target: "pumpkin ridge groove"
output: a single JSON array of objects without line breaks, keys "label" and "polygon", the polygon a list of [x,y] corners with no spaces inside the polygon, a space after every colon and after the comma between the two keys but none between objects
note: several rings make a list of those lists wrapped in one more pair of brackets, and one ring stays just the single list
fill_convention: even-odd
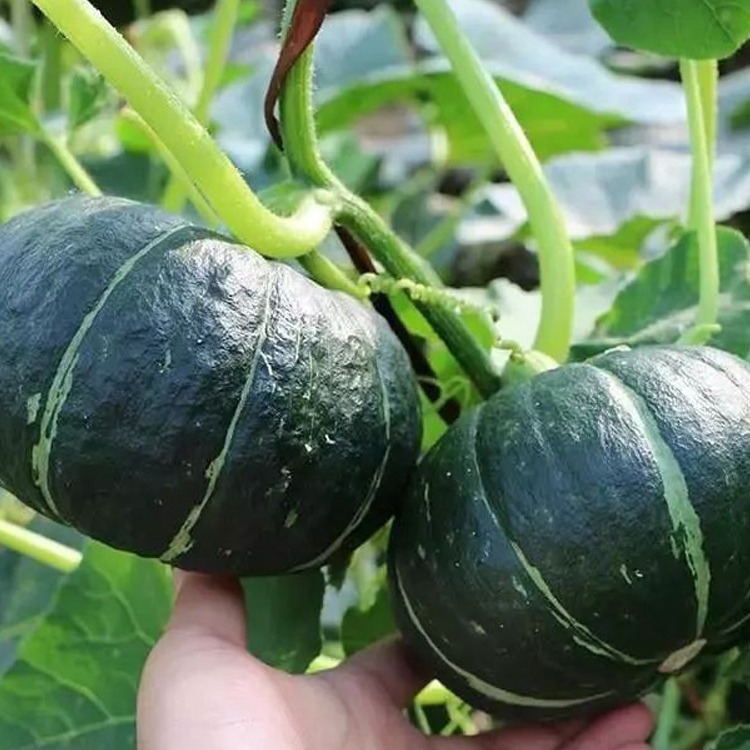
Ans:
[{"label": "pumpkin ridge groove", "polygon": [[38,486],[49,510],[55,518],[60,519],[60,513],[51,491],[49,479],[50,459],[53,445],[57,432],[58,419],[73,386],[73,374],[79,359],[79,351],[90,329],[114,292],[129,276],[143,258],[152,252],[161,248],[166,242],[182,235],[189,237],[196,235],[196,228],[183,224],[163,232],[135,253],[117,269],[106,287],[84,318],[68,344],[59,363],[48,391],[40,423],[39,441],[31,448],[31,470],[34,483]]},{"label": "pumpkin ridge groove", "polygon": [[472,460],[474,464],[479,486],[481,501],[499,531],[507,540],[525,576],[549,605],[549,612],[564,628],[570,632],[573,639],[578,645],[593,653],[615,661],[638,666],[654,663],[659,660],[637,658],[619,650],[599,637],[570,613],[559,600],[552,591],[539,570],[529,561],[518,542],[508,533],[501,519],[489,503],[477,451],[477,437],[478,425],[482,409],[480,405],[472,421],[470,440]]},{"label": "pumpkin ridge groove", "polygon": [[608,379],[612,392],[620,402],[624,401],[632,406],[632,411],[642,435],[648,444],[658,469],[664,489],[664,497],[673,526],[672,539],[678,554],[682,552],[694,583],[696,600],[696,639],[702,636],[708,614],[711,574],[710,566],[703,547],[703,533],[699,516],[690,501],[689,492],[682,469],[672,450],[662,436],[655,418],[651,412],[646,400],[610,371],[603,368],[596,368]]},{"label": "pumpkin ridge groove", "polygon": [[545,699],[511,692],[487,682],[458,666],[447,657],[441,651],[425,630],[414,610],[404,588],[398,571],[394,570],[393,576],[407,615],[415,628],[419,631],[425,642],[429,647],[448,668],[467,683],[469,687],[488,698],[512,705],[536,708],[566,708],[579,706],[614,695],[613,691],[601,692],[581,698],[569,699]]},{"label": "pumpkin ridge groove", "polygon": [[329,557],[332,551],[359,526],[369,513],[379,489],[391,454],[391,410],[388,392],[379,362],[375,360],[374,364],[378,377],[382,398],[381,402],[386,446],[382,459],[377,467],[364,501],[340,536],[325,550],[310,562],[302,564],[291,571],[293,572],[316,566]]},{"label": "pumpkin ridge groove", "polygon": [[171,563],[191,549],[195,541],[191,535],[205,508],[212,499],[231,447],[236,429],[249,397],[254,384],[259,362],[262,357],[262,350],[268,338],[269,319],[271,314],[271,299],[273,291],[277,286],[277,274],[270,274],[266,290],[262,322],[246,379],[232,417],[228,426],[221,451],[210,463],[205,473],[208,483],[202,499],[192,507],[181,526],[160,559],[164,562]]}]

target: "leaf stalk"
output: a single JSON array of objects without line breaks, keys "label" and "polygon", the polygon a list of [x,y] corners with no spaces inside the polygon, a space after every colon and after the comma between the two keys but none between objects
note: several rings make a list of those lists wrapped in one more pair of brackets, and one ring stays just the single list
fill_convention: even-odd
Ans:
[{"label": "leaf stalk", "polygon": [[439,44],[452,66],[457,79],[526,207],[531,228],[538,246],[542,294],[542,313],[534,348],[560,361],[567,359],[572,337],[575,307],[576,276],[573,248],[562,213],[544,174],[540,163],[524,131],[494,80],[461,30],[458,21],[447,0],[414,0],[430,26]]}]

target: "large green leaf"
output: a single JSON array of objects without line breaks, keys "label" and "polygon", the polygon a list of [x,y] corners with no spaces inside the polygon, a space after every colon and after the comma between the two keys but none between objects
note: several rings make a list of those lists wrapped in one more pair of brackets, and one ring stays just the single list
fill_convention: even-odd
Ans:
[{"label": "large green leaf", "polygon": [[[539,153],[545,157],[569,150],[600,148],[605,130],[615,124],[628,121],[654,124],[675,123],[685,118],[680,88],[673,83],[616,76],[595,60],[566,52],[544,36],[536,33],[489,0],[463,0],[453,4],[462,26],[507,97]],[[433,55],[421,62],[412,62],[403,27],[391,9],[382,8],[373,13],[343,13],[330,19],[322,31],[317,47],[319,124],[323,131],[349,127],[357,118],[393,103],[428,97],[434,102],[432,123],[440,125],[447,133],[448,158],[456,162],[482,162],[495,157],[479,121],[473,116],[446,60],[440,54],[425,24],[418,20],[414,35],[419,46]]]},{"label": "large green leaf", "polygon": [[570,52],[598,57],[613,47],[612,42],[601,26],[594,21],[587,0],[532,0],[523,18],[524,22],[537,32],[550,37],[561,47]]},{"label": "large green leaf", "polygon": [[699,59],[722,58],[733,54],[750,36],[750,7],[745,3],[734,0],[630,0],[589,0],[594,15],[618,44],[666,56]]},{"label": "large green leaf", "polygon": [[709,745],[706,750],[750,750],[750,725],[747,724],[724,731],[717,739],[717,740]]},{"label": "large green leaf", "polygon": [[320,652],[322,644],[320,621],[325,587],[322,571],[314,571],[287,576],[245,579],[242,582],[245,593],[248,622],[248,647],[253,654],[271,666],[293,673],[302,673]]},{"label": "large green leaf", "polygon": [[[8,550],[0,548],[0,675],[14,662],[18,643],[38,625],[51,604],[55,593],[64,577],[61,573],[47,566]],[[41,517],[36,517],[30,526],[32,530],[69,546],[80,548],[82,537],[75,532]]]},{"label": "large green leaf", "polygon": [[[463,297],[474,304],[494,309],[498,321],[496,325],[497,333],[500,338],[518,343],[525,349],[532,348],[541,314],[541,294],[539,290],[527,291],[503,278],[495,280],[484,288],[467,288],[456,291]],[[617,280],[609,280],[600,284],[579,286],[576,293],[574,328],[574,341],[583,338],[591,329],[596,319],[610,307],[617,291]],[[506,354],[496,349],[495,353],[499,364],[504,363]]]},{"label": "large green leaf", "polygon": [[[658,224],[675,222],[683,218],[689,202],[691,157],[685,152],[634,147],[623,147],[592,154],[574,154],[557,157],[545,166],[545,172],[564,213],[569,231],[579,249],[599,256],[615,268],[634,269],[640,264],[642,244]],[[461,232],[480,242],[496,241],[514,234],[525,236],[528,232],[526,211],[514,187],[509,184],[487,186],[475,211],[462,223]],[[715,209],[718,220],[728,219],[750,206],[750,154],[724,153],[717,158],[715,170]]]},{"label": "large green leaf", "polygon": [[31,108],[30,102],[36,69],[36,65],[31,62],[0,51],[0,137],[27,132],[35,133],[38,129],[38,122]]},{"label": "large green leaf", "polygon": [[135,735],[134,717],[137,686],[143,664],[166,622],[172,601],[170,575],[164,566],[117,552],[92,542],[86,549],[82,566],[63,583],[52,609],[41,624],[21,644],[16,662],[0,679],[0,746],[5,750],[100,750],[107,747],[116,750],[134,747]]},{"label": "large green leaf", "polygon": [[[685,236],[662,257],[644,266],[635,279],[620,292],[610,311],[600,318],[590,338],[575,347],[574,356],[579,359],[621,344],[634,346],[653,343],[673,343],[694,324],[699,297],[700,277],[699,251],[695,234]],[[750,244],[739,232],[726,228],[719,228],[718,233],[721,266],[719,320],[722,330],[711,339],[711,344],[746,359],[750,353],[750,279],[749,273]]]},{"label": "large green leaf", "polygon": [[[603,65],[593,58],[566,52],[548,38],[537,33],[493,0],[451,0],[452,8],[464,33],[498,80],[504,79],[537,91],[546,92],[594,113],[628,121],[655,124],[667,124],[681,121],[685,118],[682,96],[679,86],[665,81],[648,81],[633,77],[613,74]],[[435,53],[439,52],[438,45],[425,21],[420,19],[416,24],[415,37],[420,46]]]}]

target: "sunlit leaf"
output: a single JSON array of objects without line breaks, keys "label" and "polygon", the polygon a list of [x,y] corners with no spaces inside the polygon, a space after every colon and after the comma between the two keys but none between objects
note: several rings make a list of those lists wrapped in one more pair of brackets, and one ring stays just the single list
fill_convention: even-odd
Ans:
[{"label": "sunlit leaf", "polygon": [[667,56],[699,59],[722,58],[731,55],[750,37],[750,8],[744,3],[733,0],[630,0],[589,0],[594,15],[618,44]]},{"label": "sunlit leaf", "polygon": [[[558,157],[545,165],[545,171],[565,216],[569,232],[580,250],[598,255],[614,268],[633,269],[640,264],[642,247],[649,234],[660,224],[683,221],[689,204],[691,161],[689,153],[674,150],[633,147],[612,149],[596,154],[574,154]],[[507,183],[485,187],[476,209],[461,225],[461,234],[477,242],[496,241],[515,234],[527,235],[527,213],[515,188]],[[715,168],[715,212],[719,220],[726,220],[744,210],[750,203],[750,155],[727,152],[718,157]]]}]

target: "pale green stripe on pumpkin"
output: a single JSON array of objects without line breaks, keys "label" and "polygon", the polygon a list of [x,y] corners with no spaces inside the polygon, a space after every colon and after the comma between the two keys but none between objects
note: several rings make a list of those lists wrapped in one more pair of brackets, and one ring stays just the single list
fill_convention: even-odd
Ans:
[{"label": "pale green stripe on pumpkin", "polygon": [[617,649],[593,633],[589,628],[574,617],[565,607],[556,596],[538,568],[529,561],[519,544],[508,535],[500,519],[488,500],[476,452],[476,433],[480,411],[476,411],[471,432],[472,457],[479,487],[479,494],[482,502],[498,530],[508,541],[522,570],[538,591],[550,606],[549,612],[566,630],[570,631],[572,639],[580,646],[595,654],[615,661],[638,666],[654,663],[659,660],[637,658]]},{"label": "pale green stripe on pumpkin", "polygon": [[187,229],[189,234],[194,230],[186,225],[181,225],[161,234],[127,260],[115,273],[110,282],[93,307],[85,316],[81,324],[68,345],[59,363],[47,396],[41,419],[39,441],[32,447],[31,458],[31,467],[34,483],[39,487],[48,508],[55,516],[59,517],[59,511],[51,492],[49,477],[50,460],[53,446],[57,433],[59,416],[73,385],[73,374],[79,359],[79,350],[86,336],[113,293],[127,278],[145,256],[159,248],[168,240]]},{"label": "pale green stripe on pumpkin", "polygon": [[379,361],[375,357],[375,367],[378,374],[382,399],[384,429],[386,446],[383,457],[376,470],[365,500],[357,510],[353,518],[344,530],[325,550],[312,560],[296,567],[290,572],[294,572],[318,566],[327,560],[330,556],[363,521],[369,512],[382,482],[390,456],[391,448],[391,412],[390,401],[386,385],[380,369]]},{"label": "pale green stripe on pumpkin", "polygon": [[726,635],[738,629],[749,621],[750,621],[750,613],[745,614],[740,620],[729,626],[728,626],[720,631],[720,635]]},{"label": "pale green stripe on pumpkin", "polygon": [[599,370],[607,377],[612,392],[622,406],[632,406],[629,411],[649,445],[660,475],[664,491],[664,497],[672,523],[671,542],[676,558],[683,554],[694,583],[696,602],[696,638],[700,638],[703,633],[708,613],[711,573],[709,564],[704,548],[704,538],[699,517],[690,500],[689,492],[683,471],[673,452],[662,436],[655,418],[644,399],[608,370]]},{"label": "pale green stripe on pumpkin", "polygon": [[199,521],[203,512],[212,498],[228,457],[240,419],[243,413],[254,384],[258,366],[268,334],[268,327],[271,310],[271,301],[272,291],[276,284],[276,275],[270,275],[267,287],[264,304],[264,311],[248,373],[236,407],[227,429],[221,451],[211,462],[206,470],[207,486],[202,499],[191,508],[185,520],[166,550],[160,558],[163,562],[172,563],[192,548],[195,542],[192,533]]},{"label": "pale green stripe on pumpkin", "polygon": [[509,705],[534,708],[562,709],[585,705],[613,695],[613,691],[601,692],[579,698],[556,699],[536,697],[517,693],[492,684],[486,681],[457,665],[446,656],[426,631],[415,611],[406,593],[398,571],[394,569],[393,575],[405,609],[412,624],[421,635],[425,643],[447,668],[466,682],[470,688],[490,699]]},{"label": "pale green stripe on pumpkin", "polygon": [[738,609],[742,612],[744,612],[737,621],[730,625],[725,625],[719,632],[720,635],[725,635],[734,631],[749,621],[750,621],[750,611],[745,610],[745,607],[750,600],[750,589],[744,596]]}]

